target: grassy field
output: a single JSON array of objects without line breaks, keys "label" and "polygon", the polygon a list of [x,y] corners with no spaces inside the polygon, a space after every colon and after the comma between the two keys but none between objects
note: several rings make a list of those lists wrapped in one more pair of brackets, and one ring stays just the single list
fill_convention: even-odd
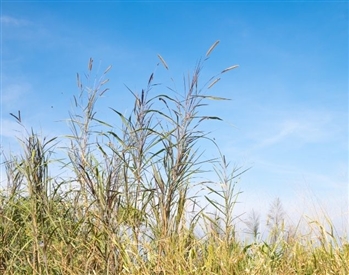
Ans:
[{"label": "grassy field", "polygon": [[[209,80],[201,86],[199,80],[202,67],[217,43],[208,50],[204,60],[198,63],[192,75],[185,78],[184,92],[172,91],[149,98],[149,92],[156,87],[152,73],[145,89],[138,94],[130,91],[134,97],[133,112],[126,118],[121,111],[111,109],[112,114],[122,122],[117,128],[95,117],[95,104],[106,91],[107,76],[110,66],[97,82],[90,78],[93,67],[93,59],[89,61],[86,79],[76,78],[81,93],[74,98],[75,105],[70,114],[70,132],[66,137],[49,139],[40,136],[32,129],[20,141],[23,149],[20,155],[7,154],[4,164],[7,175],[7,187],[0,192],[0,274],[209,274],[349,274],[349,245],[346,236],[338,236],[329,218],[325,224],[310,219],[306,230],[288,226],[284,221],[280,201],[276,200],[269,215],[269,234],[266,238],[260,239],[260,221],[254,214],[246,225],[251,235],[250,242],[237,237],[236,227],[237,217],[234,210],[239,193],[236,188],[236,182],[247,169],[231,167],[215,142],[202,129],[201,124],[209,120],[219,123],[220,117],[201,116],[200,109],[211,100],[227,100],[207,95],[211,87],[220,80],[221,76],[238,66],[231,66]],[[208,142],[217,150],[217,159],[203,160],[200,144]],[[209,167],[216,175],[217,181],[201,180],[202,167]],[[51,168],[60,166],[64,176],[51,176]],[[55,159],[53,153],[63,146],[65,158]],[[159,55],[160,63],[168,70],[165,60]],[[15,118],[22,125],[19,113]]]}]

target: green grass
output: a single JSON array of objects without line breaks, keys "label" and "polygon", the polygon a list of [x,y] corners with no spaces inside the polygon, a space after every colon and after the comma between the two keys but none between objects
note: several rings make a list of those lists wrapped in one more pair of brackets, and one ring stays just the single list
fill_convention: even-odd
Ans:
[{"label": "green grass", "polygon": [[[8,155],[4,163],[7,176],[7,188],[0,192],[0,274],[227,274],[349,274],[349,245],[346,238],[336,235],[329,218],[326,225],[313,220],[307,224],[311,234],[302,234],[297,228],[292,231],[285,225],[280,201],[275,202],[268,216],[270,234],[264,241],[259,238],[259,217],[253,214],[247,225],[253,237],[251,242],[238,239],[236,229],[237,217],[234,210],[240,192],[236,190],[236,182],[247,169],[230,166],[216,144],[200,126],[208,120],[219,121],[219,116],[201,116],[200,109],[211,100],[227,100],[206,94],[209,89],[219,81],[222,75],[237,67],[231,66],[209,80],[201,86],[199,82],[202,66],[218,43],[217,41],[208,51],[204,60],[198,63],[192,75],[185,78],[183,93],[170,88],[168,93],[148,97],[157,86],[153,83],[154,75],[150,76],[145,89],[138,94],[130,90],[134,97],[133,110],[129,117],[112,108],[113,115],[120,120],[120,125],[116,127],[97,119],[95,107],[99,98],[106,92],[107,75],[110,66],[98,80],[90,78],[93,68],[93,60],[89,60],[88,69],[84,85],[78,74],[77,80],[80,94],[74,98],[74,108],[69,115],[70,134],[61,138],[45,139],[32,130],[21,140],[22,154],[17,156]],[[218,157],[213,160],[205,160],[199,147],[208,142],[217,149]],[[203,174],[202,167],[208,167],[217,174],[217,182],[199,181]],[[52,155],[62,144],[70,144],[63,149],[67,157],[56,161]],[[51,177],[50,168],[61,166],[64,177]],[[167,71],[168,66],[163,58],[159,56],[162,64]],[[17,121],[25,128],[19,116]]]}]

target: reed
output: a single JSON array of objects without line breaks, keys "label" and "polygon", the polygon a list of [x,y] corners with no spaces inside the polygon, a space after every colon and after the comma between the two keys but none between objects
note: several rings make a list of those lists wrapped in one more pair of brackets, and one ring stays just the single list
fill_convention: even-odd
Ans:
[{"label": "reed", "polygon": [[[21,141],[22,154],[17,156],[8,154],[3,164],[7,175],[7,187],[0,191],[0,267],[2,274],[237,274],[349,274],[349,241],[337,235],[329,218],[326,225],[313,221],[307,222],[313,236],[300,234],[295,228],[291,235],[283,220],[283,212],[280,201],[274,202],[273,209],[269,214],[270,236],[262,240],[259,233],[260,217],[254,213],[247,225],[254,238],[250,243],[238,238],[236,228],[239,218],[234,211],[240,192],[237,185],[240,178],[248,169],[231,167],[217,145],[203,129],[202,124],[209,120],[220,124],[221,118],[214,116],[202,116],[200,110],[211,100],[228,100],[207,93],[228,72],[235,69],[238,65],[230,66],[201,84],[201,73],[204,65],[220,41],[216,41],[208,50],[205,57],[197,63],[192,74],[185,77],[183,91],[169,89],[167,93],[154,93],[159,86],[154,82],[155,74],[151,74],[144,88],[138,93],[129,89],[134,98],[132,112],[127,116],[121,111],[111,107],[110,112],[120,123],[117,127],[97,117],[98,102],[107,91],[109,66],[99,79],[92,78],[94,67],[90,58],[84,80],[77,74],[78,95],[74,97],[74,105],[69,118],[70,133],[63,137],[44,138],[31,129]],[[200,145],[209,142],[217,149],[217,159],[204,159]],[[216,180],[198,180],[204,176],[202,166],[209,167],[216,175]],[[64,177],[51,177],[51,168],[61,166]],[[60,160],[54,159],[52,153],[63,147],[66,157]],[[164,58],[159,55],[160,62],[166,71],[170,69]],[[196,190],[205,190],[199,197]],[[18,116],[17,121],[26,129]]]}]

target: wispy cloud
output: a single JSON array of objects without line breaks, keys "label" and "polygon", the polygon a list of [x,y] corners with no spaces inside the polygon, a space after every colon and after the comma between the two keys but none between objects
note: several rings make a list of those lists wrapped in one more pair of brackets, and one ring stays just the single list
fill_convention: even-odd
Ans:
[{"label": "wispy cloud", "polygon": [[0,17],[0,23],[9,26],[25,26],[30,24],[30,21],[23,19],[13,17],[5,15],[4,15]]},{"label": "wispy cloud", "polygon": [[335,138],[341,130],[339,119],[339,114],[314,110],[312,111],[300,112],[296,114],[290,112],[286,115],[276,117],[271,121],[267,121],[260,126],[263,128],[256,131],[251,131],[248,135],[257,142],[251,149],[252,150],[260,149],[291,141],[299,144],[328,142]]},{"label": "wispy cloud", "polygon": [[29,94],[31,90],[31,86],[30,84],[25,82],[26,83],[13,83],[2,87],[2,93],[1,98],[2,104],[11,105],[14,103],[18,104],[19,102],[20,104],[20,99]]},{"label": "wispy cloud", "polygon": [[15,119],[12,120],[8,119],[1,118],[1,129],[0,133],[2,137],[4,137],[12,139],[17,136],[21,136],[25,132],[23,127],[15,121]]},{"label": "wispy cloud", "polygon": [[264,147],[271,146],[277,143],[281,142],[285,139],[291,136],[296,134],[300,127],[300,123],[299,122],[294,120],[289,120],[291,121],[285,121],[280,124],[282,125],[279,125],[274,133],[270,133],[268,137],[258,143],[257,147],[260,147],[258,148]]}]

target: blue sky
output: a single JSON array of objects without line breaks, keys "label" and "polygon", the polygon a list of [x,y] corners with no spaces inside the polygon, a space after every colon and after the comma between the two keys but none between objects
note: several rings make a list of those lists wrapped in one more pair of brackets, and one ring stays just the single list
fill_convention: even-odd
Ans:
[{"label": "blue sky", "polygon": [[123,112],[132,109],[132,97],[123,84],[138,92],[144,87],[159,61],[157,53],[165,59],[170,68],[168,73],[159,66],[156,70],[155,79],[162,83],[173,77],[178,87],[182,87],[182,76],[192,70],[198,60],[217,39],[221,41],[204,67],[203,78],[207,78],[232,65],[239,64],[239,68],[227,73],[211,92],[215,95],[231,98],[230,102],[214,103],[204,112],[222,117],[226,122],[207,126],[231,163],[252,168],[241,179],[239,185],[243,192],[238,211],[249,212],[252,208],[263,213],[275,197],[280,197],[287,211],[301,214],[319,202],[334,219],[342,220],[348,213],[348,1],[284,1],[176,2],[154,1],[144,2],[84,1],[1,1],[1,128],[2,150],[14,148],[13,139],[18,127],[9,113],[21,112],[24,123],[50,136],[67,134],[67,126],[61,120],[68,118],[72,97],[78,93],[76,86],[76,73],[86,73],[88,60],[92,57],[101,73],[111,64],[109,91],[100,103],[98,111],[102,117],[108,114],[107,106],[111,106]]}]

